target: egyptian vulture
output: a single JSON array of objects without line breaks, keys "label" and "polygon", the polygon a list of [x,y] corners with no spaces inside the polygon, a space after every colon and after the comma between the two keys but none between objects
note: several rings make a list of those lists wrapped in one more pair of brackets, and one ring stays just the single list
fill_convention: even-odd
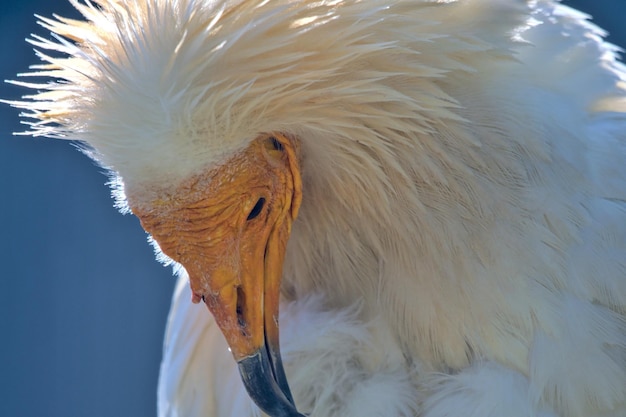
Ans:
[{"label": "egyptian vulture", "polygon": [[41,17],[41,24],[53,33],[53,39],[33,36],[42,63],[25,75],[47,80],[18,83],[38,91],[11,105],[24,109],[33,135],[82,141],[84,152],[111,171],[118,206],[137,215],[164,262],[176,265],[180,277],[168,322],[159,390],[159,417],[258,416],[362,417],[379,416],[446,417],[626,417],[626,69],[617,61],[616,48],[602,41],[603,33],[583,15],[552,0],[97,0],[71,0],[85,21]]}]

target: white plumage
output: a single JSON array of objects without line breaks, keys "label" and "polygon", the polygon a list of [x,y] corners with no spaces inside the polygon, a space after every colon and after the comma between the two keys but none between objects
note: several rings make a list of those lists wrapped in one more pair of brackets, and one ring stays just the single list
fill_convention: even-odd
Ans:
[{"label": "white plumage", "polygon": [[[92,156],[114,172],[119,205],[138,207],[178,196],[180,185],[207,169],[226,165],[261,133],[280,132],[298,141],[301,151],[303,201],[287,247],[282,283],[281,348],[296,406],[309,416],[530,417],[626,417],[626,72],[600,30],[575,11],[553,1],[491,0],[426,1],[382,0],[307,1],[103,0],[97,6],[74,3],[88,22],[43,19],[43,24],[59,35],[54,42],[38,38],[32,42],[41,49],[60,52],[68,58],[41,57],[47,64],[33,74],[60,80],[46,84],[24,84],[44,91],[15,105],[29,111],[33,134],[85,141]],[[241,384],[236,366],[218,327],[205,309],[192,304],[185,271],[182,267],[168,323],[159,391],[160,417],[245,416],[260,414]]]}]

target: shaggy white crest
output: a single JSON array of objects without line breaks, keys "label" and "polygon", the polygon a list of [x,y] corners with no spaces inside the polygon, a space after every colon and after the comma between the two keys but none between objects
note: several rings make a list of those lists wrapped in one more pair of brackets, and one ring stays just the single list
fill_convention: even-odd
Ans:
[{"label": "shaggy white crest", "polygon": [[[84,141],[93,151],[91,155],[118,174],[130,198],[145,199],[208,167],[221,164],[262,132],[280,131],[301,140],[304,201],[288,247],[282,287],[291,303],[320,293],[319,305],[308,300],[288,317],[306,317],[310,310],[341,311],[336,339],[356,347],[367,334],[398,354],[394,360],[379,360],[380,367],[349,374],[398,389],[381,397],[396,399],[397,415],[444,416],[494,416],[624,417],[626,405],[626,70],[617,61],[614,47],[602,42],[602,31],[586,21],[586,17],[551,0],[462,0],[454,1],[376,0],[314,1],[102,0],[96,5],[72,2],[88,21],[40,19],[56,35],[54,42],[37,37],[31,43],[62,58],[38,53],[45,63],[29,75],[54,79],[47,84],[23,84],[44,91],[14,105],[28,110],[33,134]],[[161,384],[162,415],[222,415],[254,413],[254,407],[234,411],[211,396],[187,398],[181,381],[188,377],[218,392],[226,386],[201,379],[201,366],[221,367],[216,349],[181,348],[185,339],[208,345],[209,328],[176,297],[169,329],[184,321],[189,339],[170,329],[163,371],[173,379]],[[294,397],[317,416],[365,416],[376,407],[356,407],[372,395],[366,389],[350,404],[334,404],[321,389],[315,399],[304,387],[344,387],[344,375],[298,374],[287,349],[287,366],[292,366]],[[298,344],[299,360],[328,366],[327,357]],[[362,366],[356,355],[336,356],[347,366]],[[285,317],[286,347],[294,330]],[[314,320],[303,320],[318,334]],[[233,398],[245,393],[231,386]],[[360,301],[358,314],[349,308]],[[381,328],[388,337],[375,337]]]},{"label": "shaggy white crest", "polygon": [[[31,42],[41,49],[65,53],[66,59],[39,54],[48,63],[29,75],[50,77],[61,82],[27,86],[50,91],[18,104],[35,112],[30,115],[42,121],[32,125],[34,134],[84,141],[96,150],[95,158],[122,175],[125,181],[172,181],[173,177],[182,178],[240,148],[260,132],[278,129],[300,134],[304,132],[353,141],[354,129],[365,130],[358,133],[367,144],[388,153],[378,136],[389,134],[384,129],[403,129],[403,142],[407,135],[426,134],[434,129],[433,121],[461,120],[453,110],[459,103],[432,81],[449,72],[473,72],[477,69],[468,65],[479,50],[497,59],[509,60],[511,42],[502,39],[494,46],[469,31],[463,38],[451,38],[439,21],[444,16],[462,32],[467,24],[503,34],[521,17],[499,11],[514,8],[504,2],[481,5],[472,22],[441,10],[453,7],[426,2],[389,4],[385,1],[308,3],[287,1],[222,3],[201,0],[129,2],[113,0],[84,5],[73,2],[90,23],[40,18],[43,25],[58,35],[53,42],[37,36]],[[429,175],[447,176],[433,166]],[[339,101],[343,106],[328,106]],[[371,126],[362,126],[365,118]]]}]

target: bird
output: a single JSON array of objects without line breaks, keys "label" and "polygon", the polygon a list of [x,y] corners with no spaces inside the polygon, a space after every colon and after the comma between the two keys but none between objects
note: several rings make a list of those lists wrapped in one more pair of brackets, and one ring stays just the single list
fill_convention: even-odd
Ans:
[{"label": "bird", "polygon": [[167,324],[158,391],[158,417],[302,416],[319,417],[625,417],[626,411],[626,72],[617,48],[604,40],[605,33],[582,13],[551,0],[70,0],[83,18],[38,17],[52,38],[35,35],[30,39],[41,61],[15,83],[34,92],[8,104],[21,109],[31,135],[80,142],[81,150],[109,172],[117,208],[138,216],[161,262],[174,267],[178,277]]}]

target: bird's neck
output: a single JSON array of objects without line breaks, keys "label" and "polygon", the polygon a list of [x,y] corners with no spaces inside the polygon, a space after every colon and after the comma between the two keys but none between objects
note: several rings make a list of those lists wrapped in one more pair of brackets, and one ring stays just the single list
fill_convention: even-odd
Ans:
[{"label": "bird's neck", "polygon": [[[473,148],[468,139],[454,137],[455,126],[449,123],[450,129],[438,137],[415,137],[404,143],[395,141],[395,149],[389,150],[393,165],[364,145],[339,163],[324,165],[324,158],[303,158],[303,201],[300,216],[294,225],[285,263],[284,286],[287,296],[300,297],[313,293],[322,293],[330,309],[361,302],[363,315],[382,318],[387,321],[399,343],[410,355],[438,368],[459,368],[467,365],[476,354],[486,356],[501,355],[495,359],[521,369],[527,355],[519,341],[530,328],[526,320],[530,296],[525,281],[531,265],[546,257],[536,252],[543,250],[526,243],[541,241],[544,231],[539,222],[529,221],[531,201],[524,201],[525,191],[518,186],[528,167],[513,159],[504,161],[515,152],[492,151],[491,146],[500,146],[499,131],[481,132],[483,143]],[[501,328],[518,327],[510,334],[500,333]],[[526,234],[529,239],[519,239],[520,233]],[[455,149],[458,143],[467,149]],[[441,151],[436,157],[429,153]]]},{"label": "bird's neck", "polygon": [[[294,225],[285,266],[285,290],[298,298],[313,293],[322,293],[330,309],[344,307],[348,304],[359,303],[366,318],[381,317],[390,324],[399,343],[414,351],[409,353],[432,363],[441,363],[447,366],[463,366],[467,361],[467,346],[463,332],[458,324],[463,311],[464,295],[458,281],[463,278],[471,281],[467,268],[460,260],[471,258],[463,254],[472,246],[471,240],[479,238],[467,230],[462,207],[455,201],[447,201],[444,195],[430,189],[441,184],[416,183],[410,172],[371,170],[369,177],[351,177],[349,167],[326,167],[306,166],[305,160],[303,200],[300,216]],[[399,155],[400,163],[410,164]],[[424,339],[411,341],[411,336]],[[467,196],[458,196],[459,202]]]}]

